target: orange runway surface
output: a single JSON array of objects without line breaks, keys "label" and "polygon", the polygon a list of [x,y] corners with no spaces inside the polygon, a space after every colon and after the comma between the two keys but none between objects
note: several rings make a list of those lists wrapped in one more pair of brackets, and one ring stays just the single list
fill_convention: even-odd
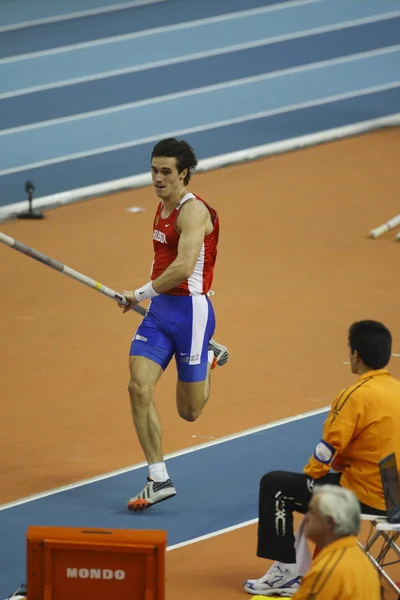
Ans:
[{"label": "orange runway surface", "polygon": [[[176,374],[172,363],[157,388],[156,400],[163,425],[164,452],[168,453],[203,442],[192,435],[222,437],[245,429],[329,405],[338,391],[354,381],[347,364],[346,330],[352,321],[367,318],[381,320],[393,331],[393,353],[400,353],[399,277],[400,245],[391,233],[375,241],[367,238],[368,231],[399,212],[400,166],[400,130],[389,130],[202,174],[196,175],[190,188],[219,210],[221,222],[220,248],[213,288],[217,323],[216,338],[229,347],[231,356],[228,366],[213,373],[212,396],[201,418],[194,425],[180,420],[175,410],[174,391]],[[0,248],[1,405],[0,436],[0,503],[8,501],[144,461],[131,421],[127,389],[129,344],[139,322],[137,314],[124,315],[109,299],[5,247]],[[148,280],[152,256],[151,229],[156,200],[151,189],[145,188],[79,203],[48,212],[45,221],[2,222],[0,230],[117,290],[135,288]],[[244,578],[261,576],[268,564],[255,557],[255,525],[167,553],[167,592],[170,599],[246,597],[240,586]],[[400,378],[400,357],[393,357],[389,370]],[[131,206],[145,207],[145,212],[136,214],[125,212]]]}]

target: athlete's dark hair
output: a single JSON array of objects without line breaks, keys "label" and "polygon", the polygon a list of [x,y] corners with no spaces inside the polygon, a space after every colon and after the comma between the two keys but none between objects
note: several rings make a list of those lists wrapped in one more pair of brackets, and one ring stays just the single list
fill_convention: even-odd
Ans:
[{"label": "athlete's dark hair", "polygon": [[184,185],[188,184],[190,180],[192,172],[196,167],[198,163],[196,156],[191,146],[185,140],[178,140],[175,138],[167,138],[159,141],[154,147],[150,158],[157,157],[172,157],[176,158],[178,172],[181,173],[184,169],[188,169],[188,172],[184,180]]},{"label": "athlete's dark hair", "polygon": [[382,323],[371,320],[362,320],[352,324],[349,329],[348,339],[350,348],[352,352],[357,351],[361,359],[366,366],[372,369],[380,369],[386,367],[390,360],[392,347],[392,337],[390,332]]}]

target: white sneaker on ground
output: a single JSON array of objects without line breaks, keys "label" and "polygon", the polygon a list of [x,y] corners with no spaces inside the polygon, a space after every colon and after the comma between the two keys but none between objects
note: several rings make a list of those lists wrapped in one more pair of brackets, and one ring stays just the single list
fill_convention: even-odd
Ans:
[{"label": "white sneaker on ground", "polygon": [[170,479],[169,479],[164,482],[155,482],[148,476],[148,482],[139,494],[129,499],[127,507],[130,512],[141,512],[149,508],[155,504],[163,501],[176,495],[177,492]]},{"label": "white sneaker on ground", "polygon": [[276,596],[292,596],[298,589],[300,585],[302,577],[294,574],[290,569],[281,568],[278,564],[269,570],[264,576],[258,579],[249,579],[244,584],[245,591],[253,595]]}]

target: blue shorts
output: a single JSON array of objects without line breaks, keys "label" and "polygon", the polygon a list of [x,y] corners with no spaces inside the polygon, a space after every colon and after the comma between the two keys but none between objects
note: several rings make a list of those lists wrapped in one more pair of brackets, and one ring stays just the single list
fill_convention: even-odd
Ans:
[{"label": "blue shorts", "polygon": [[162,294],[152,299],[148,312],[136,332],[130,348],[130,356],[143,356],[157,363],[165,370],[174,354],[176,362],[179,380],[185,382],[198,382],[206,380],[208,359],[208,343],[215,331],[215,317],[213,307],[207,295],[185,296],[175,296]]}]

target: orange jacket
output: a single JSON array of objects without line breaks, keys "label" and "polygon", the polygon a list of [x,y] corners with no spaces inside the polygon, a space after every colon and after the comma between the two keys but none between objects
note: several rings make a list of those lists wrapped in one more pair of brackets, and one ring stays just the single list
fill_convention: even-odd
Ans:
[{"label": "orange jacket", "polygon": [[321,551],[313,561],[309,570],[304,577],[298,591],[292,596],[293,600],[380,600],[381,596],[378,572],[367,557],[363,550],[358,546],[356,537],[348,536],[336,540],[321,550]]},{"label": "orange jacket", "polygon": [[386,510],[379,467],[379,461],[389,454],[395,451],[397,463],[400,467],[400,381],[391,376],[387,369],[369,371],[362,375],[355,384],[342,391],[335,400],[324,424],[322,438],[304,469],[304,473],[315,479],[319,479],[328,473],[331,467],[342,472],[340,485],[353,491],[361,502],[369,506],[382,510]]}]

